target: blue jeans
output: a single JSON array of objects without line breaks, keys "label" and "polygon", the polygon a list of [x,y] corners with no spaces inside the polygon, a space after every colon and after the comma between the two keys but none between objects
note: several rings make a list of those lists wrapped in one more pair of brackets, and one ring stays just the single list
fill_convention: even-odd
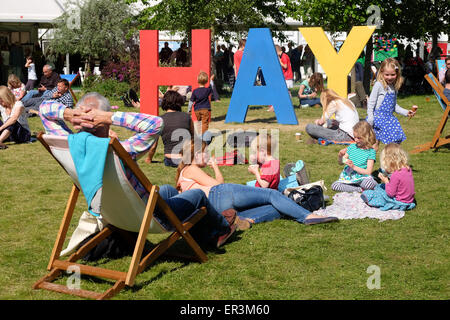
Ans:
[{"label": "blue jeans", "polygon": [[[29,99],[33,97],[33,96],[41,93],[40,91],[36,90],[30,90],[22,99],[21,101],[24,102]],[[45,98],[49,98],[51,90],[46,90],[39,96]]]},{"label": "blue jeans", "polygon": [[[201,246],[212,243],[217,237],[230,231],[230,227],[228,223],[221,213],[217,212],[210,204],[204,192],[199,189],[190,190],[180,193],[173,187],[169,185],[164,185],[160,187],[159,193],[166,202],[178,218],[182,221],[189,217],[195,210],[205,206],[208,211],[206,215],[190,229],[190,233]],[[171,226],[165,215],[160,213],[156,209],[155,215],[163,226]]]},{"label": "blue jeans", "polygon": [[302,105],[307,105],[312,106],[317,105],[315,104],[321,105],[320,98],[315,98],[313,99],[299,99],[300,103],[300,107]]},{"label": "blue jeans", "polygon": [[[294,219],[298,222],[303,223],[307,216],[311,213],[278,191],[273,189],[263,188],[259,188],[236,184],[221,184],[211,188],[209,195],[209,200],[218,213],[226,209],[233,208],[237,211],[240,212],[250,209],[264,210],[268,215],[270,207],[264,207],[268,205],[272,206],[274,210],[282,214],[290,217]],[[271,214],[275,214],[275,212],[271,210]]]},{"label": "blue jeans", "polygon": [[252,219],[255,223],[259,223],[272,221],[281,218],[281,214],[271,205],[266,205],[258,207],[249,209],[237,213],[240,218],[247,218]]}]

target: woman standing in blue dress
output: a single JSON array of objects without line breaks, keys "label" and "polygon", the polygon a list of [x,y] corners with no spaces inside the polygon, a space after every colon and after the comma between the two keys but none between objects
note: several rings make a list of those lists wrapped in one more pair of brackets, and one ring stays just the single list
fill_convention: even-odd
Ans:
[{"label": "woman standing in blue dress", "polygon": [[396,143],[400,144],[406,137],[398,119],[394,116],[393,112],[410,117],[414,116],[417,106],[413,106],[411,110],[407,110],[400,107],[397,103],[397,93],[403,82],[400,66],[397,60],[393,58],[387,58],[382,63],[378,74],[376,83],[374,85],[368,102],[367,111],[367,120],[373,127],[376,136],[377,142],[374,147],[377,151],[380,140],[383,144]]}]

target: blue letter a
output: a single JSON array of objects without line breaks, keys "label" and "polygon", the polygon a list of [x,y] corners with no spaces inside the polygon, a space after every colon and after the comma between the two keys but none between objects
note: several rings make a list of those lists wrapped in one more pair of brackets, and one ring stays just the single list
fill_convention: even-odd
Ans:
[{"label": "blue letter a", "polygon": [[[282,124],[298,124],[298,123],[291,100],[273,42],[270,29],[266,28],[251,28],[249,32],[238,74],[225,121],[226,123],[235,122],[244,123],[249,105],[273,105],[277,121]],[[255,86],[254,84],[257,72],[260,66],[266,84],[263,86]]]}]

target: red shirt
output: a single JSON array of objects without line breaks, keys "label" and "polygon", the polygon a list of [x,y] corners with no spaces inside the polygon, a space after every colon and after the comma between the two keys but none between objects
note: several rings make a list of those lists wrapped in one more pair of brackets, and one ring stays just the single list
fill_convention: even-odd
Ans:
[{"label": "red shirt", "polygon": [[293,73],[292,71],[290,59],[288,55],[284,53],[282,53],[281,58],[281,62],[285,65],[287,65],[287,68],[282,68],[283,73],[285,80],[289,80],[293,79]]},{"label": "red shirt", "polygon": [[[278,186],[280,181],[280,161],[275,159],[273,160],[267,161],[261,165],[261,179],[265,181],[269,182],[269,184],[268,188],[278,190]],[[261,187],[257,180],[255,186],[256,187]]]},{"label": "red shirt", "polygon": [[240,65],[242,59],[243,53],[245,51],[241,50],[237,50],[234,54],[234,64],[236,68],[236,76],[237,76]]}]

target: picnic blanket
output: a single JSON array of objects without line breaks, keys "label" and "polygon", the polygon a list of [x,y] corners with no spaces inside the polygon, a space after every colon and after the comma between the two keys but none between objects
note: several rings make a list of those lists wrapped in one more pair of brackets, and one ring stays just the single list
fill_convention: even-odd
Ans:
[{"label": "picnic blanket", "polygon": [[356,219],[371,218],[380,220],[380,222],[388,220],[396,220],[400,219],[404,216],[405,212],[400,210],[390,210],[384,211],[367,205],[362,199],[360,193],[356,192],[348,193],[350,192],[343,192],[333,195],[333,204],[325,208],[314,211],[314,213],[323,216],[333,216],[343,220],[350,219]]}]

